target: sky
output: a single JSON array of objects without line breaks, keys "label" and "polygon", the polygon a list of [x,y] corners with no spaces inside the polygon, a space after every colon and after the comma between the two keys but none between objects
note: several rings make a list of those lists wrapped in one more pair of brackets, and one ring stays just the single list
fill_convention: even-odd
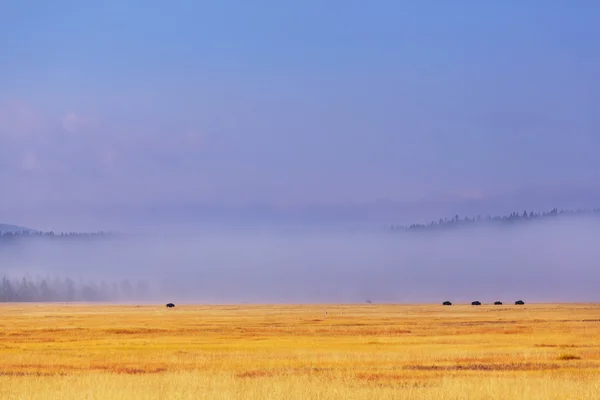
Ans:
[{"label": "sky", "polygon": [[403,214],[404,221],[488,210],[505,211],[566,206],[594,207],[600,205],[600,112],[600,24],[600,3],[593,1],[532,1],[507,2],[453,1],[243,1],[102,1],[6,1],[0,4],[0,222],[44,228],[104,228],[134,211],[138,222],[158,214],[185,219],[196,210],[245,208],[258,216],[265,210],[321,208],[328,210],[380,209],[384,203],[391,211],[380,218]]}]

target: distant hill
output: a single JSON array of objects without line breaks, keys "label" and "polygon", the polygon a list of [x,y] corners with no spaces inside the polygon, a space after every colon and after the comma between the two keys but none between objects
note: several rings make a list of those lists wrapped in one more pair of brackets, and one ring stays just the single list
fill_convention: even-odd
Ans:
[{"label": "distant hill", "polygon": [[409,226],[395,225],[390,226],[392,230],[401,230],[416,231],[440,229],[454,228],[484,224],[510,224],[541,220],[545,220],[558,217],[595,216],[600,216],[600,208],[590,209],[567,210],[555,208],[546,212],[523,211],[523,213],[515,212],[506,215],[493,217],[489,215],[484,217],[480,215],[476,217],[466,217],[461,218],[457,215],[450,219],[445,218],[425,224],[413,224]]},{"label": "distant hill", "polygon": [[0,233],[5,233],[26,232],[32,232],[33,230],[29,228],[22,227],[14,225],[0,223]]}]

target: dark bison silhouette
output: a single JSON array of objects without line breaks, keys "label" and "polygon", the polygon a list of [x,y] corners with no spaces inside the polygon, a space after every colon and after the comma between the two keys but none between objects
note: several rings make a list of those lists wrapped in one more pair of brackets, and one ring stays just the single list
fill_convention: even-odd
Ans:
[{"label": "dark bison silhouette", "polygon": [[494,301],[494,305],[500,305],[504,304],[500,301],[496,301],[495,303]]},{"label": "dark bison silhouette", "polygon": [[471,305],[476,306],[480,306],[481,304],[481,302],[479,301],[473,301],[471,304]]},{"label": "dark bison silhouette", "polygon": [[453,304],[449,301],[444,301],[443,304],[445,306],[450,306]]},{"label": "dark bison silhouette", "polygon": [[515,300],[515,305],[523,305],[525,304],[523,300],[517,300],[516,302]]},{"label": "dark bison silhouette", "polygon": [[168,308],[172,308],[176,306],[172,303],[167,303],[166,306]]}]

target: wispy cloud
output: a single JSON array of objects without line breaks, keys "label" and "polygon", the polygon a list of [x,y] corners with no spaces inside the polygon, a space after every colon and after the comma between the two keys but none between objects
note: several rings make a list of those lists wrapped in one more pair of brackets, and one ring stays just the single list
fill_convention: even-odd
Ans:
[{"label": "wispy cloud", "polygon": [[8,101],[0,101],[0,139],[5,142],[9,139],[14,140],[23,140],[39,134],[48,128],[48,119],[38,110],[21,101],[14,100]]},{"label": "wispy cloud", "polygon": [[80,115],[72,111],[68,111],[62,119],[62,126],[65,131],[75,134],[80,133],[85,129],[88,121]]},{"label": "wispy cloud", "polygon": [[[0,155],[5,169],[1,184],[6,189],[17,191],[20,197],[40,197],[40,202],[53,198],[63,201],[74,201],[93,202],[156,196],[161,192],[175,193],[189,190],[190,181],[198,170],[198,161],[210,142],[210,136],[202,133],[201,129],[193,128],[183,129],[165,124],[158,126],[153,119],[135,122],[103,119],[73,111],[57,114],[35,108],[24,102],[5,101],[0,104]],[[41,177],[45,179],[34,184],[31,180]],[[105,196],[99,196],[93,189],[103,192]]]},{"label": "wispy cloud", "polygon": [[27,171],[32,171],[36,169],[39,165],[38,160],[34,152],[29,150],[24,153],[21,157],[19,161],[19,167],[24,170]]}]

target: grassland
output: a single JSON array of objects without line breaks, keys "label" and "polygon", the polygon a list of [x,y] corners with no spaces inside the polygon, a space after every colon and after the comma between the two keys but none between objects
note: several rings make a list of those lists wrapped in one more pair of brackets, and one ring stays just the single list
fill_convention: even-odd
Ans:
[{"label": "grassland", "polygon": [[484,306],[456,305],[448,308],[437,305],[410,306],[382,305],[179,306],[168,310],[164,306],[44,304],[0,304],[0,399],[11,399],[372,399],[600,399],[600,305],[581,304],[567,305]]}]

